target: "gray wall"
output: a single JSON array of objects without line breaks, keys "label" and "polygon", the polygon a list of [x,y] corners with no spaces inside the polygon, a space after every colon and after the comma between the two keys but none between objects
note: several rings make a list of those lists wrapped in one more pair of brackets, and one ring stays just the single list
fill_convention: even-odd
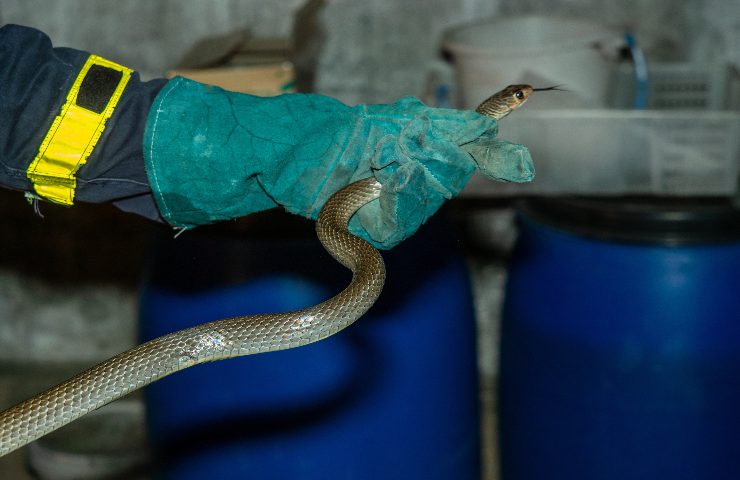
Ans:
[{"label": "gray wall", "polygon": [[304,0],[280,0],[267,2],[260,0],[10,0],[0,0],[0,20],[5,23],[16,23],[38,28],[49,34],[55,44],[93,51],[137,69],[147,76],[161,75],[172,66],[195,41],[206,36],[247,28],[259,36],[287,36],[291,29],[293,12]]},{"label": "gray wall", "polygon": [[[294,12],[304,4],[304,0],[214,0],[210,1],[180,0],[0,0],[0,17],[1,21],[29,25],[47,32],[57,45],[89,50],[138,69],[145,78],[161,75],[176,62],[196,40],[205,36],[248,28],[256,36],[288,36],[291,32]],[[421,94],[426,64],[436,53],[439,33],[446,27],[496,13],[498,1],[464,0],[394,1],[328,0],[318,18],[320,28],[326,35],[323,52],[318,60],[321,69],[317,86],[319,90],[350,102],[390,100],[408,94]]]},{"label": "gray wall", "polygon": [[[437,54],[440,33],[449,26],[503,14],[539,13],[581,17],[622,28],[628,27],[642,35],[651,52],[661,58],[676,59],[692,56],[700,58],[715,55],[723,49],[717,47],[740,44],[740,15],[736,0],[676,0],[669,2],[653,0],[458,0],[327,0],[316,21],[326,37],[318,61],[317,90],[352,103],[362,101],[390,101],[407,94],[422,95],[427,68]],[[304,0],[209,0],[0,0],[1,20],[35,26],[49,33],[56,44],[91,50],[137,68],[147,77],[160,75],[174,64],[198,38],[248,27],[257,36],[290,36],[294,13],[304,4]],[[740,55],[737,48],[732,48],[735,57]]]}]

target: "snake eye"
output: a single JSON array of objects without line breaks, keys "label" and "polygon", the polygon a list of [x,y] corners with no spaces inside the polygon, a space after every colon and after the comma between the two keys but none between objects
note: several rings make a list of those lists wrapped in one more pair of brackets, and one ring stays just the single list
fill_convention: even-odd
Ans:
[{"label": "snake eye", "polygon": [[516,91],[514,95],[517,99],[521,100],[524,99],[525,96],[523,91],[519,90],[517,91]]}]

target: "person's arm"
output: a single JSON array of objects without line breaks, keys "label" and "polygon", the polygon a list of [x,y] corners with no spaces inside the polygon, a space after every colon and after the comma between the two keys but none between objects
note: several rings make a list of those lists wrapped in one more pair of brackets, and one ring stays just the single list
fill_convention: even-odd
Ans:
[{"label": "person's arm", "polygon": [[362,207],[350,224],[350,230],[381,248],[390,248],[413,234],[447,200],[458,194],[475,170],[500,181],[527,182],[535,173],[526,147],[497,140],[497,121],[474,112],[431,108],[410,96],[390,105],[359,105],[352,107],[320,94],[289,94],[267,98],[230,92],[181,78],[143,82],[129,69],[81,51],[52,47],[48,37],[36,30],[15,26],[0,28],[0,162],[0,183],[67,206],[77,201],[113,202],[121,208],[153,218],[162,218],[174,227],[186,228],[238,217],[277,206],[309,218],[315,218],[324,202],[338,189],[358,179],[374,176],[383,185],[380,198]]},{"label": "person's arm", "polygon": [[[152,196],[147,175],[144,167],[142,137],[150,106],[167,80],[141,82],[136,72],[117,74],[116,70],[100,64],[86,52],[67,48],[53,48],[50,39],[39,30],[13,25],[0,26],[0,154],[0,185],[33,194],[47,200],[65,204],[76,202],[112,202],[121,208],[155,219],[160,218]],[[74,109],[87,109],[93,117],[105,116],[95,111],[112,106],[109,119],[94,118],[85,126],[75,125]],[[126,83],[117,102],[111,106],[111,95],[122,80]],[[71,90],[77,86],[76,101],[69,104],[64,112]],[[29,174],[29,168],[35,162],[34,174]],[[82,69],[91,61],[85,74]],[[52,191],[50,198],[45,195],[45,191]]]}]

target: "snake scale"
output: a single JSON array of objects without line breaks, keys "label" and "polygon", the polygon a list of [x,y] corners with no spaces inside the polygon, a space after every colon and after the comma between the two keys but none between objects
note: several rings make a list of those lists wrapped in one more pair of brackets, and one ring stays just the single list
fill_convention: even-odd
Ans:
[{"label": "snake scale", "polygon": [[[381,292],[385,278],[385,267],[379,252],[367,242],[347,232],[347,223],[357,210],[380,195],[381,185],[372,177],[350,184],[333,195],[323,207],[316,224],[317,235],[328,252],[353,273],[351,283],[339,294],[315,306],[291,312],[234,317],[207,323],[159,337],[109,359],[76,376],[0,413],[0,456],[7,454],[111,402],[164,377],[197,364],[235,357],[298,347],[329,337],[353,323],[371,307]],[[525,102],[535,89],[528,85],[512,85],[490,97],[478,106],[476,112],[500,119]]]}]

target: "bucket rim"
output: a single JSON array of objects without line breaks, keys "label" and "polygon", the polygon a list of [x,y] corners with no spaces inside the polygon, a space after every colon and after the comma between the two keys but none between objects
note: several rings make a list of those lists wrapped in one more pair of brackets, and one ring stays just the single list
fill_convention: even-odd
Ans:
[{"label": "bucket rim", "polygon": [[[622,35],[616,30],[606,25],[597,24],[578,19],[564,17],[536,15],[517,15],[500,17],[464,24],[447,30],[443,36],[442,44],[444,49],[449,50],[454,56],[461,55],[474,55],[484,57],[506,58],[516,56],[550,54],[556,51],[560,54],[583,50],[591,50],[603,44],[608,45],[622,42]],[[464,32],[468,32],[475,29],[489,29],[501,24],[515,22],[522,25],[536,23],[543,24],[557,22],[561,22],[569,28],[579,28],[583,30],[583,34],[567,40],[551,42],[547,44],[534,46],[510,45],[498,45],[494,47],[475,45],[458,38]],[[510,24],[506,28],[512,28]]]}]

